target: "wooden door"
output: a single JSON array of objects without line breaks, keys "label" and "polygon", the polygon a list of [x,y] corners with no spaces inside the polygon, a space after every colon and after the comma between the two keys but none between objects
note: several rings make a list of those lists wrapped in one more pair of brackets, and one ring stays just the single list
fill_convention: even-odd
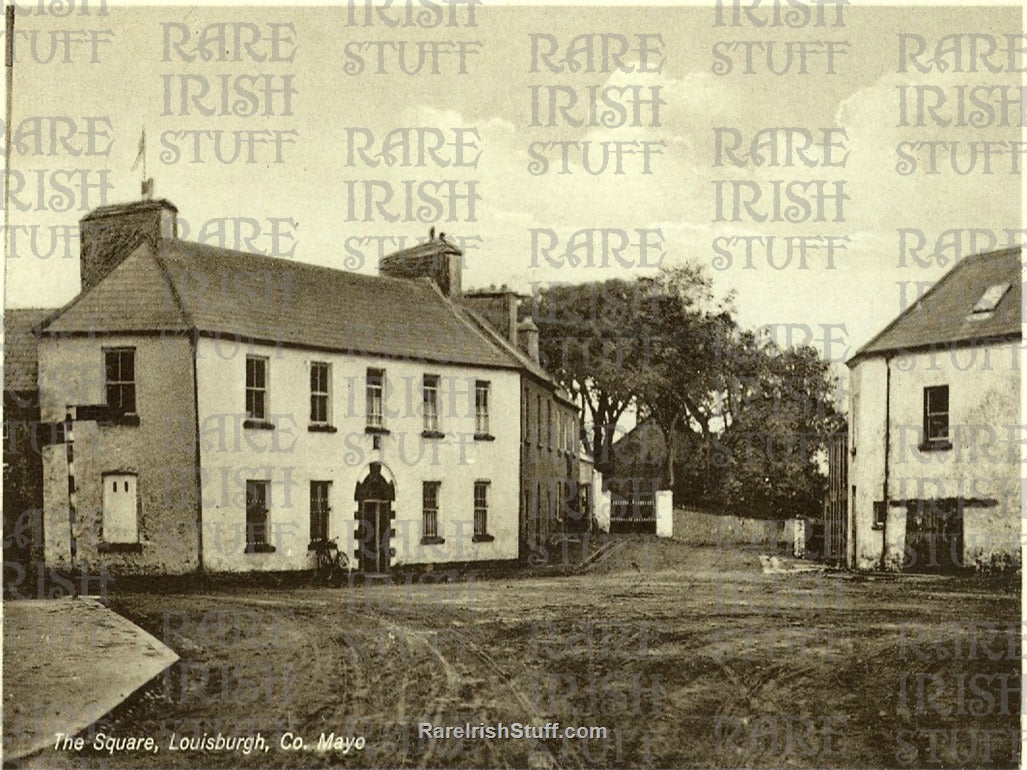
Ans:
[{"label": "wooden door", "polygon": [[361,532],[359,554],[360,569],[364,572],[373,573],[381,573],[389,570],[391,557],[391,505],[390,501],[366,500],[361,502],[361,517],[360,522]]}]

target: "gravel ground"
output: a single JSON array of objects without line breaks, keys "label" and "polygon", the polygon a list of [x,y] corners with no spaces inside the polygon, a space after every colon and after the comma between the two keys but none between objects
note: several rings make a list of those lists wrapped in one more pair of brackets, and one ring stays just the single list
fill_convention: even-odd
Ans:
[{"label": "gravel ground", "polygon": [[[850,575],[762,568],[758,552],[629,537],[605,553],[582,574],[438,583],[438,576],[410,577],[401,585],[280,590],[254,589],[168,595],[129,593],[113,596],[112,606],[177,651],[181,663],[88,732],[83,752],[45,752],[28,763],[37,767],[711,767],[1015,767],[1019,757],[1019,585],[992,579]],[[606,738],[426,739],[417,725],[500,724],[606,726]],[[172,737],[218,735],[264,737],[269,750],[171,750]],[[155,736],[161,748],[157,753],[93,751],[88,745],[98,731],[115,736]],[[362,744],[317,745],[321,734],[364,739]]]}]

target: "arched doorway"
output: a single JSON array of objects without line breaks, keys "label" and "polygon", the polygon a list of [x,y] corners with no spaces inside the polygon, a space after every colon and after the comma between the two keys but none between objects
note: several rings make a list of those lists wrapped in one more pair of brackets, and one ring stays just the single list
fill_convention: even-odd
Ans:
[{"label": "arched doorway", "polygon": [[366,478],[356,484],[355,497],[357,504],[356,518],[358,522],[357,539],[357,556],[359,569],[366,573],[383,573],[389,570],[394,551],[391,546],[393,512],[392,505],[395,499],[395,484],[383,475],[381,462],[371,462]]}]

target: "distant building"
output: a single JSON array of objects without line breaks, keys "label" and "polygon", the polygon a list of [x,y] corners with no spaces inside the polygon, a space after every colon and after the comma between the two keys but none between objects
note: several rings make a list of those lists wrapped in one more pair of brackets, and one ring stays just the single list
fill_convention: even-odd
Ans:
[{"label": "distant building", "polygon": [[[1001,567],[1020,564],[1022,419],[1020,410],[1021,356],[1022,253],[1019,247],[965,258],[850,359],[851,395],[848,446],[848,524],[845,542],[847,564],[861,569],[947,569],[965,567]],[[840,479],[837,466],[831,474]]]},{"label": "distant building", "polygon": [[[60,427],[61,442],[44,447],[42,460],[45,558],[51,567],[131,573],[169,574],[196,571],[294,570],[311,568],[315,541],[335,537],[354,568],[374,574],[404,564],[487,562],[524,558],[532,540],[557,529],[564,478],[577,478],[577,465],[543,481],[523,458],[544,454],[550,470],[563,465],[559,438],[574,419],[570,404],[528,354],[502,339],[461,297],[461,253],[442,237],[385,258],[377,278],[177,240],[176,208],[166,201],[142,201],[99,209],[82,220],[82,292],[47,324],[39,343],[38,377],[41,420]],[[545,509],[521,496],[528,485],[551,487]],[[528,429],[536,451],[527,453]]]}]

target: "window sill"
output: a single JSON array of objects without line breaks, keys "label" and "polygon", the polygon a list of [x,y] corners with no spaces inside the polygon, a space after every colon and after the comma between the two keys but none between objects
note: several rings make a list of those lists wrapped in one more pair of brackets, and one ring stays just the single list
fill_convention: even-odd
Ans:
[{"label": "window sill", "polygon": [[243,427],[247,429],[272,430],[274,429],[274,424],[266,420],[248,418],[243,421]]},{"label": "window sill", "polygon": [[881,523],[873,523],[872,526],[872,530],[876,531],[880,531],[884,529],[884,525]]},{"label": "window sill", "polygon": [[445,538],[438,536],[432,537],[422,537],[420,541],[422,545],[440,545],[445,543]]},{"label": "window sill", "polygon": [[941,440],[932,440],[921,443],[918,448],[921,452],[942,451],[952,450],[953,446],[951,441],[943,439]]},{"label": "window sill", "polygon": [[472,537],[472,542],[478,543],[487,542],[492,542],[496,539],[494,536],[487,534],[477,534]]},{"label": "window sill", "polygon": [[97,547],[98,552],[103,553],[127,553],[138,554],[142,553],[142,544],[138,542],[128,542],[122,543],[116,542],[112,543],[100,542]]},{"label": "window sill", "polygon": [[487,433],[475,433],[474,436],[474,440],[479,441],[495,441],[495,436]]},{"label": "window sill", "polygon": [[319,423],[313,423],[308,425],[308,432],[323,433],[335,433],[339,430],[336,427],[329,424]]},{"label": "window sill", "polygon": [[268,543],[247,543],[244,553],[250,554],[253,553],[273,553],[277,550],[274,546]]},{"label": "window sill", "polygon": [[441,439],[445,437],[445,433],[440,431],[434,430],[424,430],[421,434],[421,438],[432,439]]},{"label": "window sill", "polygon": [[376,435],[390,435],[391,432],[386,428],[378,426],[365,426],[365,434]]}]

